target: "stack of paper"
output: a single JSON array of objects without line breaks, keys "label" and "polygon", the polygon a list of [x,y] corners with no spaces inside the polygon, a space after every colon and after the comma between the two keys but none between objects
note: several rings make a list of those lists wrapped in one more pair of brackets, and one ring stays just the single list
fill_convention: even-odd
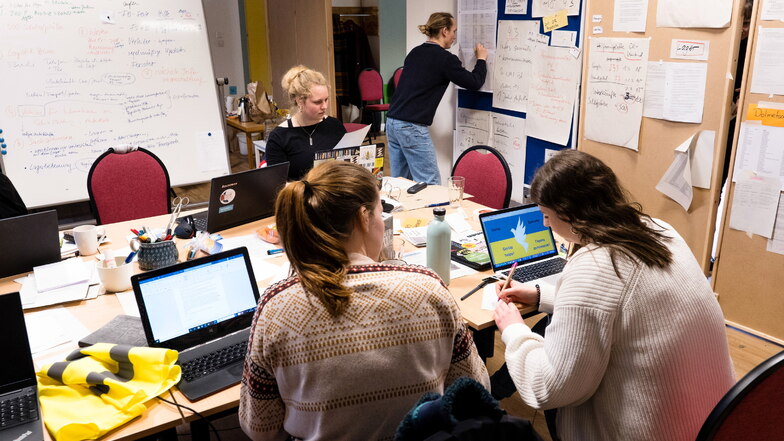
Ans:
[{"label": "stack of paper", "polygon": [[59,262],[35,267],[32,274],[21,280],[22,285],[20,293],[24,309],[35,308],[54,304],[85,299],[88,293],[89,285],[99,283],[95,278],[94,272],[95,264],[91,261],[86,262],[79,259],[68,259]]}]

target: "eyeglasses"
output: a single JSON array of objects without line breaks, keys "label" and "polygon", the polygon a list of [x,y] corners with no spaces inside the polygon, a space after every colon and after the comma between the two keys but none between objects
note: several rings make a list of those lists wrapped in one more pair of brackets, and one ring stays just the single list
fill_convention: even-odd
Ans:
[{"label": "eyeglasses", "polygon": [[398,201],[402,193],[400,188],[395,186],[393,186],[389,183],[388,183],[383,186],[383,191],[386,195],[389,198]]}]

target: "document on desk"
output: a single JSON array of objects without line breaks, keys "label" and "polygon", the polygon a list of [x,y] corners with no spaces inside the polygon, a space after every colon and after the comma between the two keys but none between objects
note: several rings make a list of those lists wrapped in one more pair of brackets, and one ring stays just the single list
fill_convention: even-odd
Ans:
[{"label": "document on desk", "polygon": [[22,299],[23,309],[28,309],[41,307],[56,304],[82,300],[86,297],[89,291],[89,282],[86,281],[42,292],[38,292],[37,285],[35,276],[31,274],[25,280],[20,290],[20,295]]},{"label": "document on desk", "polygon": [[254,233],[254,234],[230,238],[225,238],[221,240],[224,250],[234,249],[244,246],[248,248],[254,275],[257,280],[264,280],[269,278],[279,272],[280,266],[265,260],[275,258],[279,254],[267,254],[271,250],[280,249],[279,245],[271,244],[262,240]]},{"label": "document on desk", "polygon": [[24,317],[28,335],[31,351],[34,355],[63,344],[74,342],[89,332],[67,309],[61,307],[57,307],[50,309],[30,313],[26,313]]},{"label": "document on desk", "polygon": [[34,273],[38,292],[43,292],[66,286],[89,281],[92,275],[89,267],[85,265],[85,262],[77,258],[73,258],[50,264],[34,267],[33,272]]},{"label": "document on desk", "polygon": [[[417,250],[403,254],[403,259],[407,264],[426,266],[426,250]],[[451,280],[477,273],[477,271],[453,261],[450,261],[450,276]]]},{"label": "document on desk", "polygon": [[337,149],[349,147],[354,147],[361,146],[368,133],[371,126],[368,125],[363,128],[352,132],[347,132],[338,142],[333,149]]}]

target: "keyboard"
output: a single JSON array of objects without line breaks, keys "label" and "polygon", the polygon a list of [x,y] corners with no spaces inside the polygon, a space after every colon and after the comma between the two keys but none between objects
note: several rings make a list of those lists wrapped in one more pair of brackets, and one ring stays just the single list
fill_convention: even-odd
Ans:
[{"label": "keyboard", "polygon": [[[523,283],[542,278],[561,272],[566,263],[566,260],[561,258],[555,258],[542,261],[537,263],[524,265],[516,270],[513,276],[513,280]],[[508,270],[504,274],[508,275]]]},{"label": "keyboard", "polygon": [[207,231],[207,219],[203,217],[194,217],[194,222],[196,229],[196,231]]},{"label": "keyboard", "polygon": [[29,387],[21,391],[4,396],[0,402],[0,428],[4,429],[38,419],[38,412],[37,399],[35,387]]},{"label": "keyboard", "polygon": [[244,340],[230,346],[211,352],[200,357],[181,364],[182,374],[182,379],[189,382],[214,372],[223,367],[244,359],[248,346],[248,340]]}]

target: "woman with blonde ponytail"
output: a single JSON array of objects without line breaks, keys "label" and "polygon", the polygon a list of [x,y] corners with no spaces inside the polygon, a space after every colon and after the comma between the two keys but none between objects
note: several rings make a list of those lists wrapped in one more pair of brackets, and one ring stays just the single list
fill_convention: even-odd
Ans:
[{"label": "woman with blonde ponytail", "polygon": [[239,416],[243,430],[253,440],[296,438],[312,440],[356,439],[393,439],[397,425],[424,392],[440,393],[460,376],[467,376],[487,386],[490,380],[452,296],[435,273],[425,267],[389,265],[377,262],[383,246],[384,225],[380,197],[374,175],[359,165],[343,162],[328,162],[315,167],[300,181],[292,182],[280,191],[276,203],[276,222],[283,246],[291,264],[291,276],[267,288],[261,298],[251,334],[241,394]]},{"label": "woman with blonde ponytail", "polygon": [[314,166],[314,152],[332,149],[342,138],[346,131],[344,125],[337,119],[326,114],[329,104],[329,90],[326,78],[319,72],[302,65],[298,65],[289,69],[282,78],[281,85],[287,93],[292,106],[291,117],[282,123],[271,132],[266,147],[266,162],[270,165],[286,162],[290,163],[288,178],[291,180],[299,179]]}]

